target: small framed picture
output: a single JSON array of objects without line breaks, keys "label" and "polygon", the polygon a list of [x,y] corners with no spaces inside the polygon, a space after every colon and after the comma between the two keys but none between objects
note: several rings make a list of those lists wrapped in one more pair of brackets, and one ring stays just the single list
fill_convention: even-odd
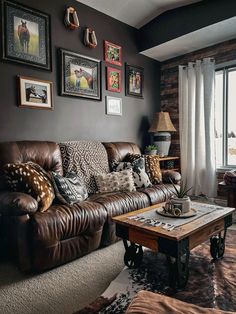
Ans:
[{"label": "small framed picture", "polygon": [[109,67],[107,67],[107,88],[109,91],[116,92],[120,93],[122,89],[121,85],[122,83],[121,74],[121,70],[115,68]]},{"label": "small framed picture", "polygon": [[81,55],[73,52],[60,49],[61,57],[61,67],[62,71],[61,76],[61,95],[64,95],[80,97],[93,99],[97,100],[101,100],[101,89],[100,85],[101,69],[101,61],[96,59]]},{"label": "small framed picture", "polygon": [[8,0],[2,0],[1,4],[2,8],[2,56],[3,60],[12,61],[48,70],[51,70],[50,26],[50,16],[47,14],[12,1]]},{"label": "small framed picture", "polygon": [[127,64],[125,66],[126,86],[126,95],[129,96],[133,96],[141,98],[143,98],[144,80],[144,69],[140,67],[136,66],[132,66]]},{"label": "small framed picture", "polygon": [[53,109],[52,94],[52,82],[43,80],[41,80],[29,77],[18,76],[18,80],[19,102],[19,107],[31,108],[38,109]]},{"label": "small framed picture", "polygon": [[109,115],[117,115],[122,116],[122,100],[123,99],[114,97],[108,96],[106,96],[106,114]]},{"label": "small framed picture", "polygon": [[104,47],[105,61],[112,64],[120,66],[122,66],[122,47],[107,41],[104,41]]}]

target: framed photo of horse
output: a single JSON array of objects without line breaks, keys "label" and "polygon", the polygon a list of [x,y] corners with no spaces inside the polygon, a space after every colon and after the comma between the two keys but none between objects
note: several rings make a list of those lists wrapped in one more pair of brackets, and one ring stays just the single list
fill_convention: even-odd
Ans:
[{"label": "framed photo of horse", "polygon": [[80,54],[62,49],[60,49],[61,61],[61,95],[73,96],[87,98],[97,100],[101,100],[101,61],[96,59],[81,55]]},{"label": "framed photo of horse", "polygon": [[132,96],[136,97],[143,98],[144,82],[144,69],[140,67],[131,65],[125,64],[126,88],[126,96]]},{"label": "framed photo of horse", "polygon": [[17,76],[18,84],[19,103],[19,107],[21,107],[39,109],[48,109],[52,110],[53,108],[52,93],[52,82],[33,78],[31,77]]},{"label": "framed photo of horse", "polygon": [[47,14],[42,12],[22,5],[16,2],[5,0],[1,0],[2,9],[2,60],[12,61],[40,68],[47,70],[51,70],[51,58],[50,35],[50,16]]}]

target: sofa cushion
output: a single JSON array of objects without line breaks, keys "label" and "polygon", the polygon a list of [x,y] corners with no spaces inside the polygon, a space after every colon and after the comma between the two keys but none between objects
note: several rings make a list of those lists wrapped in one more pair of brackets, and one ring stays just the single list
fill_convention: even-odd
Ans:
[{"label": "sofa cushion", "polygon": [[63,167],[64,173],[74,172],[80,177],[88,192],[89,193],[95,193],[97,190],[96,183],[93,175],[101,174],[109,172],[109,168],[108,159],[106,151],[104,147],[100,142],[94,141],[72,141],[70,142],[59,143],[61,151]]},{"label": "sofa cushion", "polygon": [[107,213],[107,220],[104,226],[103,234],[102,239],[102,246],[105,246],[115,242],[118,238],[116,236],[115,224],[112,220],[112,217],[130,212],[139,209],[144,208],[150,205],[149,197],[144,193],[138,191],[134,192],[117,192],[97,194],[92,195],[87,199],[89,200],[103,205]]},{"label": "sofa cushion", "polygon": [[28,162],[26,163],[19,163],[7,164],[3,167],[5,175],[7,182],[12,190],[16,192],[22,192],[30,195],[35,198],[38,203],[38,210],[42,212],[46,211],[50,206],[55,196],[53,187],[46,172],[38,165],[32,162]]},{"label": "sofa cushion", "polygon": [[140,157],[132,162],[114,162],[112,163],[112,167],[113,171],[121,171],[125,169],[131,169],[133,170],[133,174],[135,186],[139,188],[143,187],[148,187],[152,185],[147,174],[145,170],[145,163],[144,158]]},{"label": "sofa cushion", "polygon": [[76,203],[72,205],[53,205],[44,213],[37,212],[32,216],[31,221],[32,258],[33,268],[36,270],[41,270],[51,268],[86,254],[96,249],[100,246],[103,226],[107,218],[107,213],[103,206],[94,202],[90,202],[86,200],[80,203]]},{"label": "sofa cushion", "polygon": [[51,172],[52,183],[55,191],[56,196],[59,201],[64,204],[72,204],[76,202],[80,202],[84,200],[88,197],[88,194],[86,188],[82,185],[80,180],[78,176],[74,173],[73,172],[67,173],[65,177],[61,176],[55,172]]},{"label": "sofa cushion", "polygon": [[124,191],[136,191],[135,185],[134,184],[133,173],[132,169],[129,169],[118,172],[113,172],[106,174],[100,174],[96,176],[95,177],[98,190],[98,192],[103,193],[109,192]]},{"label": "sofa cushion", "polygon": [[139,189],[139,191],[145,193],[149,198],[151,205],[152,205],[164,202],[171,198],[172,195],[173,197],[174,187],[173,188],[172,184],[159,184],[157,185],[153,185],[152,187],[143,189]]},{"label": "sofa cushion", "polygon": [[109,163],[113,163],[111,162],[116,161],[118,162],[123,161],[126,156],[128,153],[133,154],[141,154],[140,148],[139,148],[137,144],[129,142],[106,142],[102,144],[105,146],[108,156]]}]

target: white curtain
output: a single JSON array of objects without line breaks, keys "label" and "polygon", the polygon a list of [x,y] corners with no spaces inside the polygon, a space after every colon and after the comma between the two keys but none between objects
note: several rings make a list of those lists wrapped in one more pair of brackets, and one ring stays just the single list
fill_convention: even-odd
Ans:
[{"label": "white curtain", "polygon": [[179,66],[179,112],[180,134],[181,164],[181,172],[183,180],[189,187],[193,187],[189,194],[196,195],[203,194],[212,197],[216,196],[216,174],[215,163],[214,112],[214,96],[215,74],[215,64],[213,59],[207,58],[202,60],[198,60],[194,63],[189,63],[188,66]]}]

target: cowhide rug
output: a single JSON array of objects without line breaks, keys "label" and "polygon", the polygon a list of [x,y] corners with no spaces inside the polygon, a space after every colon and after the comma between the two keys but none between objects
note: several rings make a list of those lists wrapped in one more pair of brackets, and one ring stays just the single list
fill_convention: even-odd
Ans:
[{"label": "cowhide rug", "polygon": [[76,313],[77,314],[90,314],[95,313],[106,314],[110,313],[123,314],[135,294],[140,290],[146,290],[166,294],[174,298],[190,303],[205,307],[217,308],[229,311],[236,312],[236,230],[228,230],[226,241],[226,251],[223,259],[213,263],[209,251],[209,240],[191,251],[189,268],[190,272],[188,284],[183,291],[175,292],[168,288],[168,280],[165,256],[148,250],[145,251],[143,261],[139,268],[132,270],[125,268],[111,284],[105,292],[89,306]]}]

